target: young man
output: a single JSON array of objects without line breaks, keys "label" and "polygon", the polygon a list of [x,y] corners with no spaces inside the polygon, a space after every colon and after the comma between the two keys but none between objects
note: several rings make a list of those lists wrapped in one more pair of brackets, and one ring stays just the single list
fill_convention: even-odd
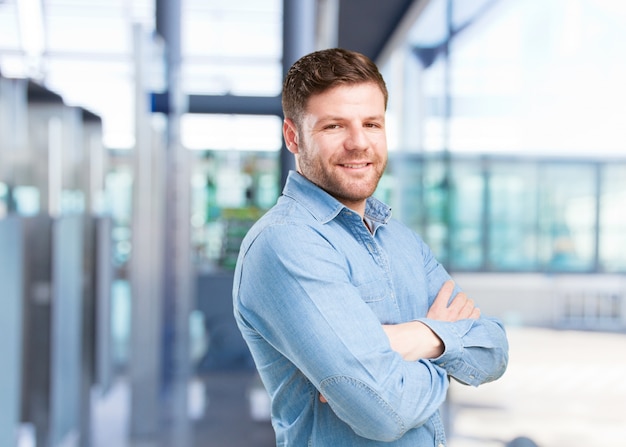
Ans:
[{"label": "young man", "polygon": [[304,56],[290,68],[283,86],[284,136],[287,147],[295,156],[297,172],[290,172],[279,202],[256,223],[243,241],[236,269],[233,292],[235,317],[272,401],[272,422],[279,446],[349,447],[381,445],[414,447],[447,445],[438,409],[446,397],[449,376],[474,386],[497,379],[504,373],[508,360],[508,345],[504,329],[497,320],[480,316],[480,310],[456,286],[419,236],[393,219],[388,206],[371,197],[387,163],[385,120],[387,92],[384,80],[373,62],[361,54],[340,49],[328,49]]}]

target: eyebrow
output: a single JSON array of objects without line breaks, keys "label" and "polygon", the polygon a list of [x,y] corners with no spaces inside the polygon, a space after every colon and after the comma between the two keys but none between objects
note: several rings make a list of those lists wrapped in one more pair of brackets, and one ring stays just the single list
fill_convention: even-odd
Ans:
[{"label": "eyebrow", "polygon": [[[345,121],[350,119],[348,118],[339,116],[327,115],[329,116],[324,116],[317,120],[318,123],[322,122],[333,121]],[[383,115],[375,115],[369,116],[364,118],[363,121],[377,121],[384,120],[385,118],[385,114],[381,114]]]}]

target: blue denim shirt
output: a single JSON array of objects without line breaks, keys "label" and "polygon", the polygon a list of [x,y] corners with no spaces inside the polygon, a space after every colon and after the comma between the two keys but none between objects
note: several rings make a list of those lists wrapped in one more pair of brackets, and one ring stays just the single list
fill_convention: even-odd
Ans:
[{"label": "blue denim shirt", "polygon": [[[508,344],[503,327],[497,320],[489,318],[444,322],[426,319],[425,315],[442,285],[450,277],[418,235],[390,217],[390,208],[374,198],[368,199],[365,213],[371,232],[364,224],[361,216],[295,172],[291,172],[278,203],[254,225],[243,241],[235,273],[233,293],[235,317],[272,402],[272,422],[278,446],[352,447],[357,446],[446,446],[445,436],[438,409],[446,397],[449,376],[473,386],[494,380],[503,374],[508,360]],[[422,320],[444,341],[445,353],[435,360],[406,361],[392,349],[381,325],[411,321]],[[329,403],[319,402],[320,392]]]}]

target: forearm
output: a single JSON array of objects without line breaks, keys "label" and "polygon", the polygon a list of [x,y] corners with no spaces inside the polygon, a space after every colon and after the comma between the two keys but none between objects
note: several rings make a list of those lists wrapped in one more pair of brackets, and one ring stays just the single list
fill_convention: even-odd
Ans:
[{"label": "forearm", "polygon": [[392,349],[400,354],[404,360],[411,361],[422,359],[433,359],[442,355],[444,351],[444,345],[442,341],[427,325],[420,321],[411,321],[409,322],[392,325],[383,325],[383,328],[389,340]]},{"label": "forearm", "polygon": [[445,322],[427,319],[421,320],[433,330],[442,340],[445,346],[444,354],[433,360],[433,363],[445,369],[450,376],[463,383],[475,386],[498,379],[505,372],[508,362],[508,343],[505,331],[502,325],[497,319],[484,317],[477,320],[463,320],[456,322]]},{"label": "forearm", "polygon": [[503,327],[496,319],[484,318],[477,320],[468,319],[457,322],[444,322],[427,319],[394,325],[384,325],[383,328],[389,340],[392,349],[400,354],[406,362],[421,359],[430,359],[458,381],[476,386],[499,378],[505,371],[508,361],[508,345]]},{"label": "forearm", "polygon": [[320,390],[335,414],[352,428],[359,435],[369,439],[387,442],[400,438],[408,431],[425,423],[438,409],[445,400],[449,384],[446,371],[427,361],[405,362],[396,355],[390,366],[393,368],[393,373],[386,377],[371,378],[358,374],[359,379],[352,376],[332,376],[320,382]]}]

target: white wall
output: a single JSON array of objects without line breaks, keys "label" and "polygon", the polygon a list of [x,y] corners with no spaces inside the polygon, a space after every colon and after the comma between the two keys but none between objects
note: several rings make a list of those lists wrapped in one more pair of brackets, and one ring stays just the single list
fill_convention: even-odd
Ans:
[{"label": "white wall", "polygon": [[532,273],[459,273],[452,276],[469,297],[476,301],[483,314],[500,317],[507,325],[520,325],[558,327],[573,327],[580,329],[626,330],[626,275],[570,275],[552,275]]}]

